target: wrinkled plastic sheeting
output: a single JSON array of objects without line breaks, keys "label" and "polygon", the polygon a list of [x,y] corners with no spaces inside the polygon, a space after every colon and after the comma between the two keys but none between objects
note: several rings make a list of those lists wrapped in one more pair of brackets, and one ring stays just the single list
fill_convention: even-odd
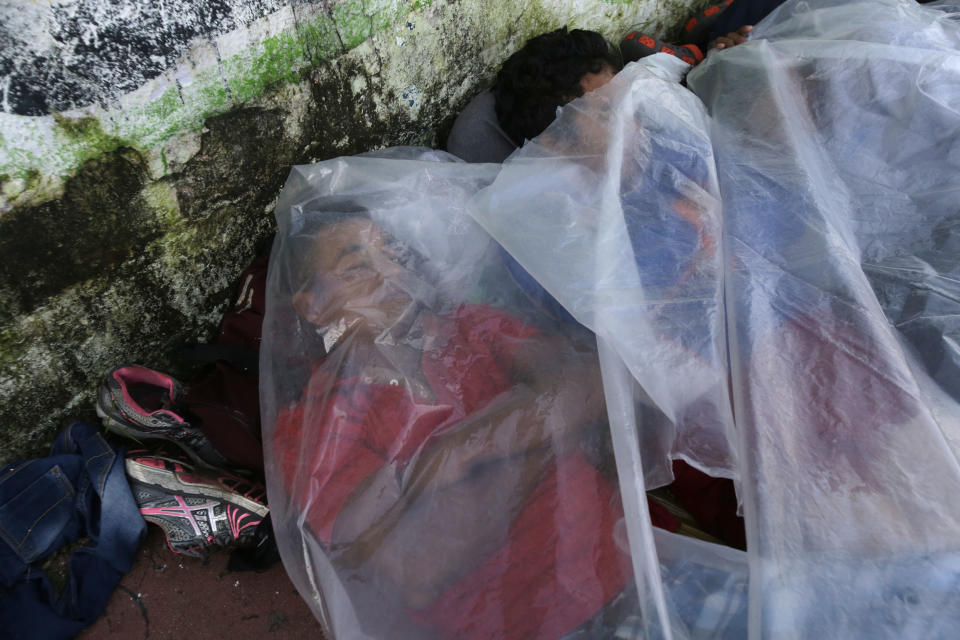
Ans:
[{"label": "wrinkled plastic sheeting", "polygon": [[784,4],[755,30],[750,43],[715,56],[688,76],[688,83],[709,108],[724,211],[727,327],[752,565],[752,633],[766,637],[800,630],[803,637],[950,637],[960,629],[960,473],[957,456],[960,300],[960,29],[953,12],[892,0]]},{"label": "wrinkled plastic sheeting", "polygon": [[[616,432],[634,440],[613,458],[602,404],[596,423],[586,424],[574,449],[564,434],[601,391],[596,340],[592,333],[531,303],[531,291],[519,285],[502,249],[467,213],[467,203],[493,181],[500,167],[457,163],[444,153],[396,148],[365,157],[345,158],[293,169],[277,206],[278,232],[271,258],[261,364],[268,488],[276,537],[289,575],[329,635],[338,638],[564,638],[571,640],[627,634],[650,638],[723,637],[718,628],[742,637],[746,626],[745,554],[652,529],[634,429]],[[630,374],[606,366],[601,382],[623,416],[634,412]],[[503,368],[514,353],[544,338],[541,369],[517,375]],[[535,415],[547,416],[544,440],[532,455],[487,455],[529,438]],[[446,573],[437,591],[420,594],[420,578],[439,567]],[[465,460],[477,452],[486,457],[470,467],[471,484],[462,482]],[[476,531],[485,532],[464,555],[457,545]],[[537,479],[534,498],[521,490],[532,472]],[[356,328],[361,320],[379,328],[373,334]],[[533,394],[539,376],[548,386]],[[710,603],[719,599],[727,604],[718,612]]]},{"label": "wrinkled plastic sheeting", "polygon": [[[279,228],[271,258],[261,366],[268,486],[275,530],[285,566],[327,633],[336,638],[545,638],[610,636],[623,626],[653,637],[669,627],[656,558],[643,567],[642,592],[636,589],[622,504],[608,438],[595,337],[580,326],[561,321],[538,309],[511,275],[501,249],[467,213],[465,204],[497,175],[497,165],[465,165],[442,153],[399,148],[376,156],[345,158],[293,169],[276,208]],[[646,511],[641,524],[648,547],[654,543]],[[642,481],[631,489],[645,511]]]},{"label": "wrinkled plastic sheeting", "polygon": [[734,477],[736,456],[731,442],[732,416],[729,402],[723,308],[720,200],[705,108],[699,100],[679,82],[688,65],[665,53],[627,67],[606,86],[565,106],[548,130],[510,157],[493,185],[478,196],[471,211],[497,241],[575,318],[605,340],[619,354],[638,383],[636,393],[645,425],[639,434],[647,487],[666,485],[672,480],[670,459],[681,457],[713,476]]},{"label": "wrinkled plastic sheeting", "polygon": [[[729,401],[723,304],[720,201],[706,112],[700,100],[678,83],[688,66],[674,57],[658,56],[627,67],[607,86],[565,106],[547,131],[510,157],[492,185],[479,193],[468,208],[481,224],[543,288],[541,292],[527,286],[527,293],[540,302],[558,301],[572,317],[598,335],[608,411],[625,514],[624,533],[631,549],[636,589],[645,614],[644,637],[708,637],[704,624],[715,637],[743,637],[745,617],[702,612],[714,603],[675,595],[707,579],[709,562],[665,587],[663,580],[677,569],[659,562],[643,491],[672,481],[671,460],[681,457],[715,476],[735,477],[737,460],[731,443],[732,416]],[[743,591],[717,598],[731,612],[744,612]],[[695,555],[684,538],[671,541],[672,559]],[[740,558],[739,571],[745,574],[744,554],[733,553]]]},{"label": "wrinkled plastic sheeting", "polygon": [[[960,399],[958,389],[960,110],[957,13],[949,6],[878,0],[871,2],[788,2],[756,28],[749,43],[713,55],[687,77],[692,94],[674,82],[681,68],[661,55],[629,66],[609,85],[566,106],[550,129],[500,167],[449,162],[443,154],[395,150],[386,158],[347,158],[295,169],[276,208],[280,230],[271,264],[261,375],[271,505],[285,567],[329,633],[340,637],[511,637],[777,638],[787,637],[866,638],[951,637],[960,626]],[[319,471],[345,446],[320,441],[315,425],[349,427],[358,405],[342,410],[337,379],[374,354],[387,361],[400,395],[425,415],[416,363],[430,352],[417,318],[443,317],[464,304],[490,308],[564,342],[554,356],[600,363],[619,484],[585,483],[595,506],[622,508],[579,553],[593,586],[604,583],[600,551],[614,545],[622,590],[571,635],[553,625],[569,609],[546,597],[560,570],[527,581],[523,601],[507,588],[460,590],[452,618],[405,604],[396,587],[446,553],[429,529],[463,526],[465,513],[503,514],[517,493],[454,501],[441,488],[442,473],[458,469],[455,457],[431,458],[428,445],[409,439],[380,457],[385,472],[372,511],[398,504],[396,489],[419,488],[409,524],[398,525],[394,514],[372,519],[405,535],[409,566],[358,559],[317,516],[343,488]],[[370,345],[354,337],[351,318],[311,317],[309,304],[293,302],[304,288],[303,256],[315,246],[319,218],[344,216],[361,208],[397,242],[389,300],[418,300]],[[643,491],[669,482],[671,458],[738,481],[751,549],[746,553],[654,530]],[[573,523],[568,506],[578,500],[577,482],[565,485],[543,520]],[[576,323],[556,312],[555,301],[597,336],[597,353]],[[389,537],[356,536],[390,551]],[[559,438],[547,445],[556,457],[565,453]],[[555,365],[559,384],[574,370]],[[504,566],[526,566],[521,553]],[[557,540],[574,540],[571,524]],[[515,383],[505,397],[525,391]]]},{"label": "wrinkled plastic sheeting", "polygon": [[[704,454],[720,450],[739,479],[751,550],[751,637],[949,637],[960,625],[960,471],[957,464],[960,344],[960,172],[960,37],[954,8],[892,1],[787,3],[755,29],[748,44],[714,55],[687,77],[690,88],[703,100],[711,119],[678,87],[658,83],[648,70],[629,66],[608,86],[565,107],[547,132],[512,156],[473,212],[477,218],[552,295],[615,350],[655,409],[610,417],[614,438],[637,421],[642,456],[629,465],[655,487],[664,454],[684,458],[717,476],[725,469]],[[710,374],[724,390],[727,348],[736,427],[724,423],[718,393],[709,394]],[[711,421],[685,420],[686,405],[711,396]],[[701,265],[699,295],[682,295],[691,263]],[[696,158],[714,156],[718,183],[697,169]],[[641,528],[630,540],[635,557],[651,551]],[[617,457],[636,457],[625,434]],[[649,312],[652,306],[673,303],[678,314]],[[523,184],[546,184],[545,193],[529,194]],[[622,376],[612,356],[603,370]],[[730,448],[704,447],[728,436]],[[722,251],[719,263],[709,261],[712,246]]]}]

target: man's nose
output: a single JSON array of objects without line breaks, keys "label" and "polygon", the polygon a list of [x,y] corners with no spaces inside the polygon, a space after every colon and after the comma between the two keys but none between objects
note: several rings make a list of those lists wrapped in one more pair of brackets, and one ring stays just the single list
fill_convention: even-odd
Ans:
[{"label": "man's nose", "polygon": [[327,306],[333,301],[344,294],[345,289],[343,280],[331,274],[325,274],[315,278],[313,286],[313,291],[315,304],[319,306]]}]

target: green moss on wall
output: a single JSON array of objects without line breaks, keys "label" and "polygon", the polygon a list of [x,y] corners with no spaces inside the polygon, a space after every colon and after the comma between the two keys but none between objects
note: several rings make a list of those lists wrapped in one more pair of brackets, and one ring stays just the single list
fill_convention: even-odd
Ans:
[{"label": "green moss on wall", "polygon": [[349,50],[364,42],[372,35],[373,27],[370,15],[365,14],[363,3],[358,0],[347,0],[340,3],[333,8],[332,15],[342,42],[345,49]]},{"label": "green moss on wall", "polygon": [[343,45],[337,32],[337,28],[333,18],[326,14],[322,14],[313,20],[296,23],[296,33],[307,66],[300,69],[308,68],[322,63],[335,57],[343,52]]},{"label": "green moss on wall", "polygon": [[52,295],[71,285],[104,272],[128,258],[158,228],[143,219],[140,208],[132,204],[145,179],[143,162],[137,153],[129,149],[120,149],[88,161],[67,183],[63,198],[38,205],[16,208],[0,219],[0,254],[5,258],[0,264],[0,290],[7,305],[0,312],[0,322],[8,322],[17,315],[31,311]]},{"label": "green moss on wall", "polygon": [[99,119],[91,116],[69,117],[59,113],[53,113],[54,131],[58,140],[62,142],[64,153],[81,162],[95,156],[109,153],[126,144],[123,139],[106,133],[103,129]]},{"label": "green moss on wall", "polygon": [[96,118],[91,117],[71,118],[66,117],[58,113],[53,113],[54,119],[56,124],[56,128],[65,135],[68,139],[75,140],[103,136],[103,132],[99,122]]},{"label": "green moss on wall", "polygon": [[0,331],[0,367],[7,368],[14,366],[20,362],[23,354],[23,338],[11,328]]}]

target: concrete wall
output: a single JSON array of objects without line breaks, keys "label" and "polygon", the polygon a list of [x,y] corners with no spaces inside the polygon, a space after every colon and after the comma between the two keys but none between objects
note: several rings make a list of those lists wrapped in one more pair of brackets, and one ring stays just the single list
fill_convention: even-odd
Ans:
[{"label": "concrete wall", "polygon": [[0,461],[44,452],[59,426],[74,418],[92,418],[93,390],[112,367],[135,362],[189,376],[175,355],[180,345],[207,340],[216,325],[235,277],[252,257],[254,244],[272,232],[272,204],[291,165],[398,144],[437,145],[466,100],[489,83],[500,63],[529,37],[565,24],[598,30],[615,39],[634,24],[658,34],[679,25],[699,0],[356,0],[313,2],[293,0],[17,0],[0,5],[0,308]]}]

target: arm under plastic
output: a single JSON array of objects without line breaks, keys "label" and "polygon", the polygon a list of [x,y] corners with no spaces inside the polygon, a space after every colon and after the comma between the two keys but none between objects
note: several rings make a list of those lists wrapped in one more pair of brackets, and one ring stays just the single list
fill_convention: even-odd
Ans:
[{"label": "arm under plastic", "polygon": [[[475,566],[483,556],[499,546],[514,517],[538,486],[543,472],[556,455],[570,451],[584,430],[599,422],[605,409],[595,352],[560,356],[565,351],[570,354],[569,342],[540,336],[526,339],[515,353],[515,375],[524,382],[499,396],[417,457],[402,473],[393,465],[385,466],[357,488],[338,517],[333,542],[345,544],[341,560],[353,567],[363,566],[389,579],[402,594],[406,605],[416,609],[431,602],[450,582]],[[498,504],[503,505],[495,512],[466,513],[462,505]],[[410,552],[412,548],[428,550],[432,557],[425,561]],[[429,519],[437,510],[445,514],[442,527]]]}]

